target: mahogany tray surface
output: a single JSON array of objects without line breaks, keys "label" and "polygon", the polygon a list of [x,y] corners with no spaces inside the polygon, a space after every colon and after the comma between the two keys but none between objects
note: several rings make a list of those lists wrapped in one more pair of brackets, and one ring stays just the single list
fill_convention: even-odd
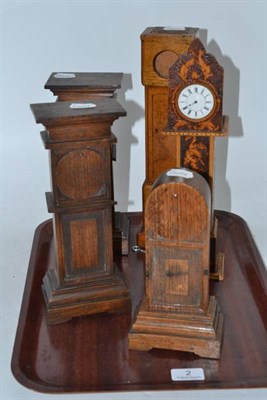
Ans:
[{"label": "mahogany tray surface", "polygon": [[[224,334],[220,361],[201,358],[191,353],[154,349],[148,352],[128,350],[128,331],[131,321],[130,314],[114,315],[102,314],[91,316],[75,318],[64,324],[48,326],[41,287],[43,277],[53,258],[53,237],[51,220],[44,222],[36,229],[14,347],[11,367],[15,377],[22,385],[35,390],[48,393],[153,390],[166,390],[248,388],[267,387],[267,272],[245,222],[239,216],[217,210],[216,215],[219,221],[218,240],[218,251],[224,251],[225,259],[225,276],[223,282],[211,281],[211,294],[216,296],[224,315]],[[136,309],[143,294],[144,254],[130,251],[128,256],[115,256],[115,262],[122,271],[129,286],[132,298],[132,314]],[[170,372],[171,368],[204,368],[205,381],[172,382]],[[136,234],[141,228],[141,213],[129,213],[130,227],[130,246],[136,244]]]}]

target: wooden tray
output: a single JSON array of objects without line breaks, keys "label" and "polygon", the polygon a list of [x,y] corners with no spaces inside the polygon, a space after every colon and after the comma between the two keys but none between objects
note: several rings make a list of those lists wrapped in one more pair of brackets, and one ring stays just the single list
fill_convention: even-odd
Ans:
[{"label": "wooden tray", "polygon": [[[131,321],[130,314],[113,316],[105,314],[74,319],[64,324],[53,326],[47,326],[43,297],[41,290],[41,281],[53,258],[52,229],[51,220],[44,222],[37,228],[34,239],[12,359],[12,370],[15,377],[21,384],[31,389],[47,393],[152,390],[169,390],[235,388],[254,388],[267,387],[267,273],[245,222],[238,216],[224,212],[215,212],[219,222],[218,247],[225,255],[225,278],[223,282],[211,281],[211,292],[216,295],[225,317],[221,360],[202,359],[190,353],[154,349],[148,352],[129,351],[127,334]],[[116,256],[116,262],[125,275],[132,295],[134,311],[140,300],[143,292],[143,280],[144,254],[129,252],[129,256]],[[172,382],[170,372],[171,368],[204,368],[205,382]],[[135,244],[136,234],[140,228],[141,215],[137,213],[130,213],[130,245]]]}]

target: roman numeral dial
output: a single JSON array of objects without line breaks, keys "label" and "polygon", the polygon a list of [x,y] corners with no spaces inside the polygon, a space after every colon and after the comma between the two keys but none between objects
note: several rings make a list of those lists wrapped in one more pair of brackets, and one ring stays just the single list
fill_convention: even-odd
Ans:
[{"label": "roman numeral dial", "polygon": [[183,88],[178,95],[177,100],[177,104],[179,112],[184,116],[190,119],[194,120],[198,120],[205,119],[211,114],[214,109],[215,104],[213,92],[207,87],[201,84],[192,84]]}]

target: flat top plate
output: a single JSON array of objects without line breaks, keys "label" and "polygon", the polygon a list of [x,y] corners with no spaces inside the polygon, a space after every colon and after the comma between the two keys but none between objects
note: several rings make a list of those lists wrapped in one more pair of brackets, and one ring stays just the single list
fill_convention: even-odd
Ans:
[{"label": "flat top plate", "polygon": [[[152,390],[166,390],[248,388],[267,387],[267,331],[267,273],[246,224],[240,217],[224,212],[215,212],[218,219],[218,228],[217,251],[224,251],[225,259],[225,276],[222,282],[211,281],[211,294],[215,295],[224,315],[224,328],[221,359],[217,360],[200,358],[192,353],[155,349],[147,352],[128,350],[128,333],[131,323],[131,314],[115,315],[102,314],[72,319],[66,323],[48,327],[46,321],[46,314],[41,287],[43,276],[54,258],[52,227],[51,221],[45,222],[37,228],[34,240],[12,359],[12,371],[17,380],[28,388],[47,393]],[[132,296],[132,313],[136,310],[144,291],[144,253],[135,253],[130,251],[128,256],[115,256],[116,265],[123,271]],[[171,381],[171,370],[180,368],[203,368],[205,381]],[[130,246],[136,244],[136,234],[140,228],[140,215],[132,213],[130,217]]]},{"label": "flat top plate", "polygon": [[146,28],[144,32],[141,35],[141,37],[148,36],[153,36],[172,35],[181,35],[192,36],[196,36],[199,30],[199,28],[188,27],[178,26],[167,26],[163,27],[150,27]]},{"label": "flat top plate", "polygon": [[[108,117],[113,115],[116,119],[120,116],[125,116],[126,112],[122,106],[113,98],[106,98],[102,99],[98,99],[77,101],[72,101],[48,103],[31,104],[31,108],[35,117],[37,123],[55,122],[63,120],[72,120],[76,118],[81,119],[79,118],[91,119]],[[84,104],[92,103],[97,106],[93,108],[69,108],[73,104]]]},{"label": "flat top plate", "polygon": [[76,76],[72,78],[56,78],[55,76],[59,72],[52,72],[44,87],[47,89],[60,88],[65,89],[88,88],[116,89],[121,87],[121,83],[123,75],[123,73],[119,73],[83,72],[67,72],[67,74],[73,74]]}]

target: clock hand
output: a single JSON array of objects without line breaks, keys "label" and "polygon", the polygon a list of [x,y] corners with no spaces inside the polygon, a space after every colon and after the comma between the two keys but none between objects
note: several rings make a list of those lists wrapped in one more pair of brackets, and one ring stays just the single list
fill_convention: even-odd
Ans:
[{"label": "clock hand", "polygon": [[191,107],[192,105],[197,103],[197,101],[196,99],[193,103],[188,105],[188,107]]}]

